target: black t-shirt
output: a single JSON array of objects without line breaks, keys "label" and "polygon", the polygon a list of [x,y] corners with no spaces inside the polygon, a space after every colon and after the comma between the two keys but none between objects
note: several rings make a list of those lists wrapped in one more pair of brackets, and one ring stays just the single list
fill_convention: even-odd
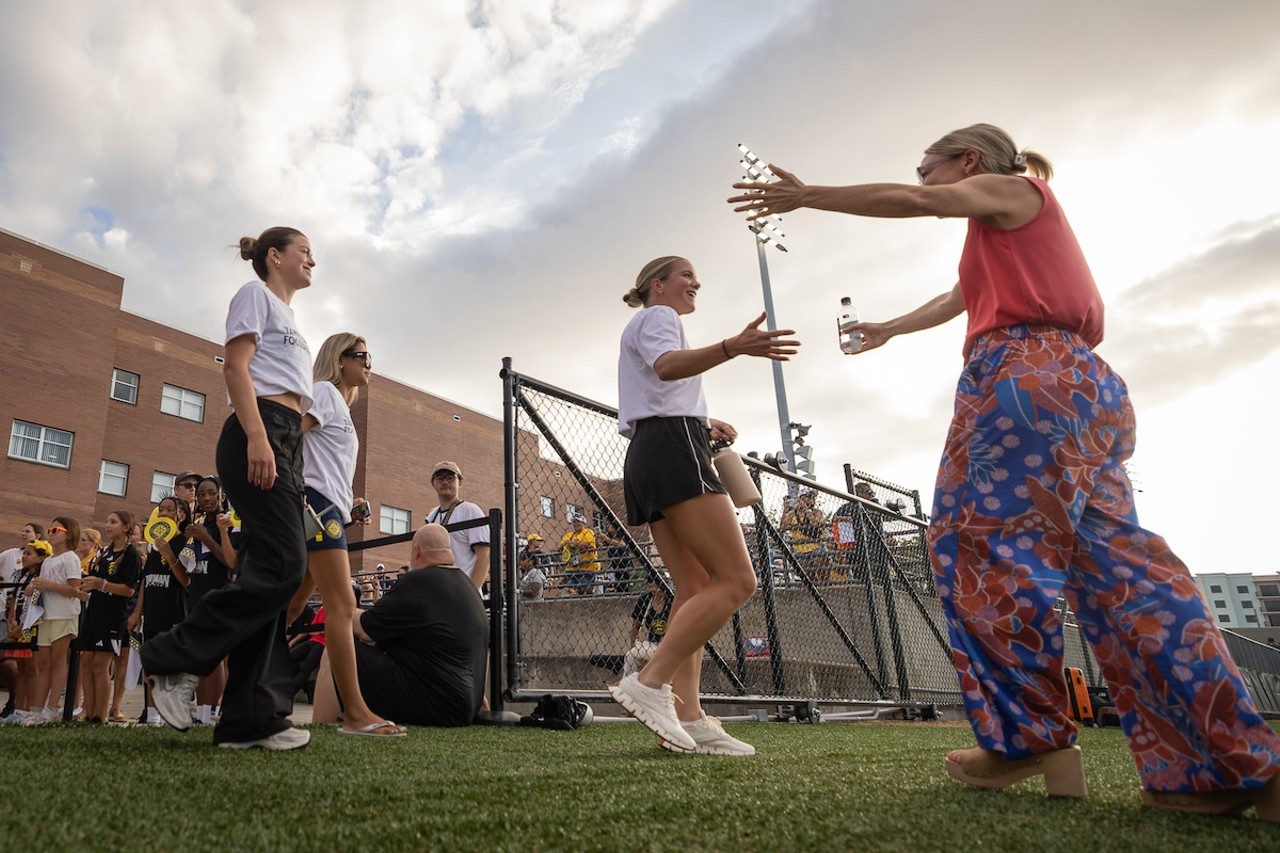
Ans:
[{"label": "black t-shirt", "polygon": [[[483,698],[489,627],[483,605],[470,579],[457,568],[431,567],[408,571],[374,606],[360,614],[362,628],[376,644],[373,648],[365,646],[358,657],[361,667],[378,658],[394,662],[403,695],[396,698],[397,721],[437,725],[467,725],[474,719]],[[362,693],[365,687],[367,672],[360,671]],[[370,699],[371,709],[386,714]]]},{"label": "black t-shirt", "polygon": [[[191,549],[195,564],[189,569],[190,583],[187,589],[187,594],[193,606],[205,593],[224,587],[229,581],[229,571],[227,566],[215,557],[209,549],[198,541],[191,539],[186,546]],[[213,541],[221,545],[222,540],[221,532],[217,525],[217,513],[205,513],[202,525],[208,532]],[[238,543],[240,534],[231,531],[230,538],[233,544]]]},{"label": "black t-shirt", "polygon": [[[95,590],[90,592],[85,616],[84,633],[111,638],[121,637],[131,608],[131,597],[117,595],[105,590]],[[99,552],[97,563],[89,576],[102,578],[109,583],[124,585],[136,589],[142,569],[141,560],[136,549],[127,543],[121,551],[112,551],[109,545],[102,548]]]},{"label": "black t-shirt", "polygon": [[665,597],[665,603],[660,611],[652,608],[652,595],[648,592],[644,592],[638,598],[631,614],[633,620],[639,620],[643,629],[647,631],[649,641],[655,643],[660,642],[665,634],[671,606],[671,600],[669,596]]},{"label": "black t-shirt", "polygon": [[[169,629],[183,620],[186,612],[184,590],[156,548],[152,546],[149,551],[142,572],[143,604],[143,630],[145,635],[152,636]],[[169,542],[176,558],[185,545],[187,540],[176,530]]]}]

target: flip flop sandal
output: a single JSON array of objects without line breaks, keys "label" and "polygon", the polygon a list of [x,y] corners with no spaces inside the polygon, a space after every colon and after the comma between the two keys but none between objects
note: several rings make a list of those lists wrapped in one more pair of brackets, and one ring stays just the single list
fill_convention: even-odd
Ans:
[{"label": "flip flop sandal", "polygon": [[381,721],[353,730],[349,730],[339,726],[337,731],[343,735],[385,738],[394,737],[403,737],[407,735],[407,730],[391,721]]}]

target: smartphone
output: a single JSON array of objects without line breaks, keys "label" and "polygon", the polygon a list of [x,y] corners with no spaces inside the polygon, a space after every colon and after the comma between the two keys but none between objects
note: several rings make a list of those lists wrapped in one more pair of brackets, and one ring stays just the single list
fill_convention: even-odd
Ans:
[{"label": "smartphone", "polygon": [[350,515],[352,522],[361,521],[370,516],[371,512],[370,504],[366,503],[360,503],[353,506],[350,511]]}]

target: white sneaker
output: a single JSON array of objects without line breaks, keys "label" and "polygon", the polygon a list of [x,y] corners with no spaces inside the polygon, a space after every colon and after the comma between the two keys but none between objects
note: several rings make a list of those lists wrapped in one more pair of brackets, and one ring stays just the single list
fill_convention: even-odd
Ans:
[{"label": "white sneaker", "polygon": [[12,714],[0,720],[0,725],[22,725],[24,721],[28,716],[28,712],[23,710],[15,710]]},{"label": "white sneaker", "polygon": [[165,723],[179,731],[186,732],[192,727],[191,707],[194,700],[198,677],[188,673],[177,673],[165,675],[152,675],[147,677],[152,689],[152,700],[158,713]]},{"label": "white sneaker", "polygon": [[639,721],[670,745],[673,751],[694,751],[698,744],[682,727],[674,709],[674,694],[670,684],[665,684],[660,688],[651,688],[641,684],[634,673],[625,677],[616,685],[608,688],[614,700]]},{"label": "white sneaker", "polygon": [[[719,720],[704,713],[699,721],[681,721],[681,725],[697,744],[693,752],[699,754],[745,756],[757,754],[754,747],[727,734]],[[673,748],[665,739],[660,742],[662,748],[672,751],[686,751]]]},{"label": "white sneaker", "polygon": [[22,720],[21,725],[27,727],[44,726],[51,725],[58,721],[59,714],[57,709],[46,707],[38,711],[34,710],[30,711],[24,720]]},{"label": "white sneaker", "polygon": [[237,749],[261,748],[271,751],[285,751],[305,747],[310,741],[310,732],[300,728],[292,727],[263,738],[251,741],[237,742],[230,741],[217,744],[222,748]]}]

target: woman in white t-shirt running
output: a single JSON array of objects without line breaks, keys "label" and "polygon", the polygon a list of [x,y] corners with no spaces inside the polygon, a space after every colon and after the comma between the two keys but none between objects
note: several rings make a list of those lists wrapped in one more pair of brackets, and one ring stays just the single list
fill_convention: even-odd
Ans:
[{"label": "woman in white t-shirt running", "polygon": [[285,611],[306,570],[303,520],[302,417],[312,404],[311,356],[306,342],[298,328],[291,303],[297,292],[310,286],[315,261],[308,238],[295,228],[275,227],[240,241],[240,258],[250,261],[259,280],[244,284],[232,298],[226,322],[224,375],[233,412],[224,425],[216,449],[217,471],[229,501],[241,519],[244,538],[238,553],[238,579],[203,596],[183,622],[145,644],[140,652],[156,706],[165,722],[182,731],[190,730],[197,675],[208,674],[226,657],[228,670],[221,715],[213,740],[222,748],[288,750],[306,746],[311,735],[291,725],[292,681],[285,639]]},{"label": "woman in white t-shirt running", "polygon": [[[736,431],[728,424],[708,417],[699,375],[741,354],[786,361],[800,343],[786,338],[793,330],[762,331],[763,313],[737,335],[698,349],[690,349],[679,317],[693,312],[700,284],[691,262],[679,257],[663,257],[646,264],[623,300],[630,306],[642,308],[623,331],[619,364],[619,432],[630,439],[624,470],[624,489],[629,525],[647,524],[676,590],[664,640],[638,674],[629,674],[610,690],[615,700],[661,738],[663,747],[676,751],[734,755],[754,755],[754,748],[726,734],[717,721],[703,714],[699,701],[703,647],[755,592],[755,575],[735,510],[711,464],[710,439],[736,439]],[[682,699],[678,713],[674,697]]]},{"label": "woman in white t-shirt running", "polygon": [[78,622],[81,606],[81,559],[72,548],[80,539],[80,527],[76,518],[58,517],[46,529],[46,539],[52,547],[53,555],[43,562],[39,576],[33,579],[28,589],[29,596],[39,591],[39,604],[43,609],[37,636],[35,687],[31,701],[31,714],[23,725],[41,725],[55,722],[59,714],[58,702],[67,682],[69,646],[78,632]]},{"label": "woman in white t-shirt running", "polygon": [[353,624],[356,605],[344,526],[352,522],[351,507],[365,504],[364,498],[354,499],[352,486],[360,443],[350,416],[350,408],[369,381],[372,361],[365,340],[351,333],[338,333],[327,338],[320,348],[313,367],[313,405],[303,419],[303,443],[305,490],[308,505],[320,520],[320,532],[307,540],[308,568],[302,584],[289,606],[289,624],[301,613],[314,588],[319,588],[325,614],[325,646],[344,712],[340,733],[384,737],[404,736],[406,729],[373,713],[362,696],[357,678]]}]

